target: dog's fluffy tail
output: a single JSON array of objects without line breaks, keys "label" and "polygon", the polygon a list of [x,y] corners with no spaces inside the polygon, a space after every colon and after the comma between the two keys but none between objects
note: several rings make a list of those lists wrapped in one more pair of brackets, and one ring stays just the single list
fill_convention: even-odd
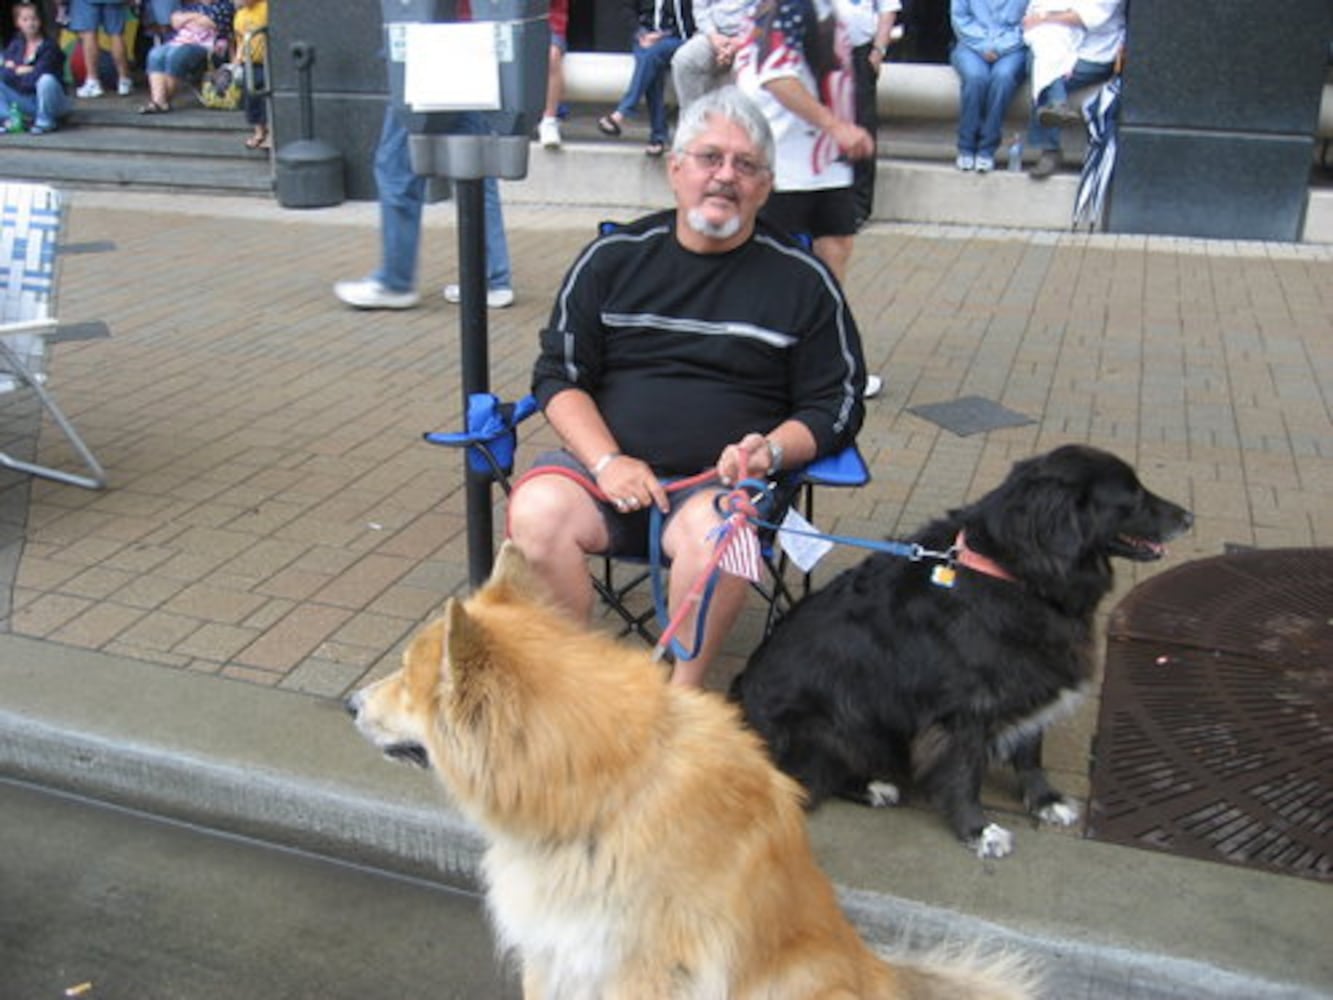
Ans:
[{"label": "dog's fluffy tail", "polygon": [[914,1000],[1032,1000],[1040,995],[1040,976],[1032,960],[1018,953],[1006,951],[984,953],[977,949],[942,946],[925,952],[894,956],[891,960],[896,966],[897,978],[905,996]]}]

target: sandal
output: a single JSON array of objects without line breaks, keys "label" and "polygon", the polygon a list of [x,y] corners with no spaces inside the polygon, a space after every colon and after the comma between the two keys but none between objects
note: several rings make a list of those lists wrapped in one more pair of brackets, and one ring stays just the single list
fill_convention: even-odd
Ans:
[{"label": "sandal", "polygon": [[610,115],[604,115],[597,120],[598,129],[605,135],[618,137],[623,133],[620,124]]},{"label": "sandal", "polygon": [[269,148],[267,135],[261,136],[251,135],[244,140],[244,144],[247,149],[254,150],[265,149]]},{"label": "sandal", "polygon": [[648,143],[645,149],[645,155],[654,158],[661,157],[665,151],[665,142],[654,140]]},{"label": "sandal", "polygon": [[161,105],[151,100],[140,106],[137,112],[141,115],[145,115],[164,114],[170,112],[170,107]]}]

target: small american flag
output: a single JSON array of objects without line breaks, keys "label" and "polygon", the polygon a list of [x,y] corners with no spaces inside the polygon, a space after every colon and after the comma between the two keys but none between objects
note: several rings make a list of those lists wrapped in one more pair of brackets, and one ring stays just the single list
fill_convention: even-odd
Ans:
[{"label": "small american flag", "polygon": [[762,560],[757,530],[749,521],[742,518],[735,518],[718,541],[724,548],[718,567],[724,572],[741,577],[753,583],[760,582],[762,571]]}]

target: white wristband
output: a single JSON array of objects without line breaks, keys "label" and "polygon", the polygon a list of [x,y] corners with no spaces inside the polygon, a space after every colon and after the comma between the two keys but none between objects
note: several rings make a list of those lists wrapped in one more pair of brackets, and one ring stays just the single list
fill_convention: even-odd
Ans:
[{"label": "white wristband", "polygon": [[594,479],[598,478],[605,470],[616,458],[621,457],[621,453],[617,451],[610,451],[603,455],[594,462],[590,469],[592,475]]},{"label": "white wristband", "polygon": [[784,454],[784,450],[781,444],[771,437],[764,438],[770,453],[770,464],[765,475],[771,476],[781,471],[783,463]]}]

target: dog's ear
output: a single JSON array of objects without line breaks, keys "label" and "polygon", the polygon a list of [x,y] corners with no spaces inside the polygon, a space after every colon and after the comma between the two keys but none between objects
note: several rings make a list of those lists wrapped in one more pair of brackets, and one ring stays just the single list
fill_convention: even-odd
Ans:
[{"label": "dog's ear", "polygon": [[444,611],[447,624],[445,645],[442,651],[445,669],[451,674],[456,686],[488,661],[488,646],[486,634],[482,625],[469,615],[462,601],[450,598]]},{"label": "dog's ear", "polygon": [[486,588],[506,591],[512,595],[530,600],[549,601],[549,595],[543,582],[538,578],[520,549],[512,541],[506,540],[501,547]]}]

